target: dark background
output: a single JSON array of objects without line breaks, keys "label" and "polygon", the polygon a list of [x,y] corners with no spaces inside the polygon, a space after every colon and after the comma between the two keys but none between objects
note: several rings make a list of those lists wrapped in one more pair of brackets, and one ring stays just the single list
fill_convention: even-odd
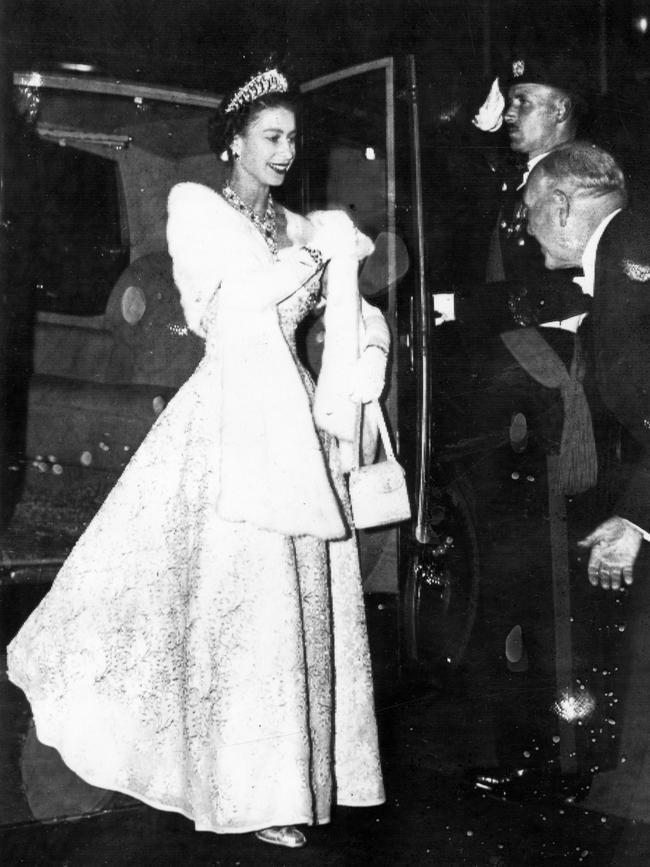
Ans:
[{"label": "dark background", "polygon": [[650,0],[389,0],[91,0],[1,0],[0,42],[6,83],[10,72],[19,69],[56,69],[59,63],[92,64],[93,73],[115,78],[206,89],[220,95],[260,68],[272,54],[296,83],[348,66],[387,55],[415,54],[417,64],[423,133],[437,135],[442,124],[466,129],[493,76],[513,54],[551,47],[580,55],[590,72],[589,94],[599,128],[584,131],[617,154],[626,166],[645,159],[650,95]]},{"label": "dark background", "polygon": [[649,38],[635,28],[634,21],[650,13],[650,4],[632,0],[453,0],[263,0],[3,0],[2,48],[6,63],[13,68],[67,61],[90,63],[105,75],[219,90],[238,79],[252,61],[273,50],[286,59],[295,77],[302,80],[334,69],[387,54],[415,52],[424,75],[432,79],[461,80],[469,84],[488,76],[493,62],[521,44],[556,44],[566,36],[591,57],[603,90],[625,85],[646,88]]}]

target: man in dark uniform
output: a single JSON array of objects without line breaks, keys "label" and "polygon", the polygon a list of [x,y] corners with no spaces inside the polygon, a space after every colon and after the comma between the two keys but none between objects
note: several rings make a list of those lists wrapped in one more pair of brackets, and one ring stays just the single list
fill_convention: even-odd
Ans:
[{"label": "man in dark uniform", "polygon": [[[502,165],[492,160],[495,190],[493,202],[478,207],[493,212],[493,228],[487,245],[484,283],[457,286],[452,293],[433,294],[440,327],[436,331],[440,364],[435,372],[437,393],[471,395],[460,418],[441,412],[440,427],[445,439],[479,434],[498,427],[506,430],[513,414],[522,412],[544,418],[538,402],[550,396],[542,393],[498,339],[500,333],[516,327],[544,325],[543,335],[566,364],[570,364],[574,344],[570,331],[572,318],[586,311],[590,302],[574,279],[580,273],[579,268],[555,273],[546,269],[536,240],[526,234],[522,195],[530,169],[555,148],[573,140],[586,111],[589,80],[583,64],[562,52],[548,56],[525,54],[515,56],[503,77],[508,98],[507,108],[497,80],[473,122],[487,136],[506,122],[512,154]],[[557,413],[553,408],[551,428],[557,427]],[[442,324],[456,319],[456,326]],[[538,431],[544,439],[549,431]]]},{"label": "man in dark uniform", "polygon": [[522,191],[530,169],[553,149],[574,139],[586,107],[587,76],[581,64],[562,53],[548,57],[521,55],[512,61],[504,78],[508,100],[507,110],[496,79],[488,98],[475,117],[474,123],[487,134],[500,128],[502,119],[506,122],[512,155],[500,164],[495,158],[489,160],[494,177],[494,200],[481,208],[492,211],[494,227],[488,244],[485,268],[485,285],[459,287],[456,293],[456,317],[461,321],[485,320],[486,311],[490,316],[490,330],[494,332],[515,325],[528,325],[562,319],[572,308],[580,306],[579,291],[571,282],[572,275],[552,273],[545,269],[536,241],[527,236],[522,211]]},{"label": "man in dark uniform", "polygon": [[508,306],[516,324],[527,325],[564,318],[578,294],[568,275],[546,271],[537,242],[526,234],[522,210],[522,192],[530,170],[551,151],[575,138],[580,118],[586,109],[582,93],[585,76],[580,65],[561,54],[548,58],[519,57],[512,61],[508,80],[508,107],[504,115],[512,152],[526,159],[525,164],[519,165],[512,175],[504,177],[501,184],[498,219],[491,238],[486,267],[486,283],[508,283]]}]

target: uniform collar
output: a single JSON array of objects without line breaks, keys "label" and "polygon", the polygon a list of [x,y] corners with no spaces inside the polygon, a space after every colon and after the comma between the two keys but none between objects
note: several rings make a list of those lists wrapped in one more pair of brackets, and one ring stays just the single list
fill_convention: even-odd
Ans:
[{"label": "uniform collar", "polygon": [[527,161],[525,169],[523,173],[522,179],[517,189],[522,189],[526,183],[529,175],[533,168],[543,159],[551,152],[549,151],[538,155]]}]

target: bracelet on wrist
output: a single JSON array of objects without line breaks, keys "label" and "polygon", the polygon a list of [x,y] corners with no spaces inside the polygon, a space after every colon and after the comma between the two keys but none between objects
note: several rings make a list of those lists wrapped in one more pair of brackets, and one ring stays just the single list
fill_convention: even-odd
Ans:
[{"label": "bracelet on wrist", "polygon": [[322,255],[320,251],[316,248],[310,247],[305,245],[303,248],[311,258],[318,269],[322,269],[324,266],[324,260]]}]

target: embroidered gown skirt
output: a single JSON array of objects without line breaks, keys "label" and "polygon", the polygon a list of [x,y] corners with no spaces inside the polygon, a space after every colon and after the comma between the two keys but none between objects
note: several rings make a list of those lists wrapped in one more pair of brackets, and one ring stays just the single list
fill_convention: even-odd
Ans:
[{"label": "embroidered gown skirt", "polygon": [[[68,766],[90,784],[129,794],[157,808],[180,812],[194,821],[197,829],[236,834],[274,825],[328,822],[332,803],[370,807],[384,800],[379,758],[363,600],[355,537],[329,543],[309,536],[292,537],[219,518],[214,507],[216,400],[219,379],[210,358],[209,340],[205,359],[161,415],[59,573],[50,591],[8,648],[9,677],[30,699],[39,740],[57,749]],[[315,287],[302,289],[279,306],[281,323],[290,346],[298,322],[317,301]],[[349,520],[349,505],[335,443],[323,441],[332,481]],[[308,375],[301,370],[306,387],[312,389]]]}]

